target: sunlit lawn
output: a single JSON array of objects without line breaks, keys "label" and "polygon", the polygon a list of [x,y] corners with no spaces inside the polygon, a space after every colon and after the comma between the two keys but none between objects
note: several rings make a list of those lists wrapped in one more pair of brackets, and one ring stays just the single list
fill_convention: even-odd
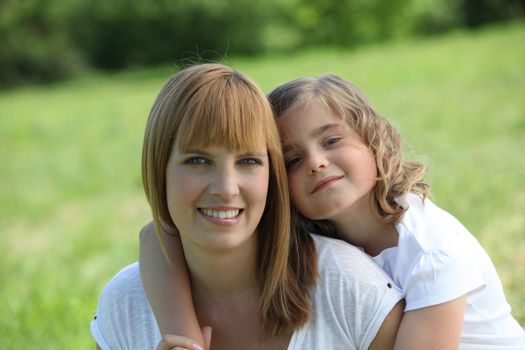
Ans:
[{"label": "sunlit lawn", "polygon": [[[143,194],[140,176],[140,158],[143,130],[149,109],[161,85],[176,68],[172,66],[110,75],[91,75],[51,86],[22,88],[0,92],[0,269],[0,291],[3,314],[0,320],[1,348],[82,349],[94,347],[89,332],[89,324],[101,289],[110,277],[124,265],[137,259],[139,229],[149,218],[149,209]],[[278,84],[302,75],[339,74],[359,85],[379,111],[392,120],[401,131],[414,152],[429,164],[434,201],[454,214],[477,236],[494,260],[502,279],[515,316],[525,324],[525,160],[525,24],[516,24],[470,33],[458,33],[439,38],[373,46],[354,51],[319,49],[288,56],[271,56],[254,59],[231,58],[226,62],[253,78],[267,91]]]}]

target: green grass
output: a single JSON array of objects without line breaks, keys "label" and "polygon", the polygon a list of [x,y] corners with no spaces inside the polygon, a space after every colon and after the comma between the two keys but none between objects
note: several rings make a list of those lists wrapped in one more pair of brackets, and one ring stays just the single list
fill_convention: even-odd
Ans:
[{"label": "green grass", "polygon": [[[150,217],[140,181],[140,158],[143,130],[149,109],[162,83],[176,70],[173,66],[133,71],[114,75],[92,75],[50,86],[22,88],[0,92],[0,252],[0,292],[4,312],[0,321],[0,336],[3,348],[94,348],[88,328],[100,290],[111,276],[124,265],[137,259],[139,229]],[[355,51],[318,49],[287,56],[272,56],[253,59],[233,58],[226,62],[253,78],[267,91],[279,84],[298,76],[337,73],[359,85],[375,106],[401,130],[412,150],[429,163],[434,201],[457,216],[480,240],[494,260],[516,317],[525,326],[525,187],[522,182],[525,177],[525,23],[519,23],[473,32],[460,32],[442,37],[365,47]]]}]

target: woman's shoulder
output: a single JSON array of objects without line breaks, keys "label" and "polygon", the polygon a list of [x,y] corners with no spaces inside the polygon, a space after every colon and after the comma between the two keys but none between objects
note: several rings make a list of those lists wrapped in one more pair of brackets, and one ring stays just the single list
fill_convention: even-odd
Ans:
[{"label": "woman's shoulder", "polygon": [[366,254],[363,250],[352,245],[344,241],[313,234],[313,237],[316,244],[320,277],[325,278],[332,277],[349,282],[353,284],[377,284],[382,286],[392,282],[389,276],[375,263],[371,257]]},{"label": "woman's shoulder", "polygon": [[[132,318],[139,316],[143,317],[152,313],[141,279],[139,267],[139,263],[136,262],[126,266],[116,273],[105,286],[100,295],[97,310],[97,314],[100,316],[104,315],[114,321],[118,318]],[[124,314],[123,310],[127,310]],[[123,321],[120,319],[119,322]]]},{"label": "woman's shoulder", "polygon": [[112,277],[108,283],[108,286],[115,286],[115,287],[119,286],[123,283],[132,283],[134,284],[141,283],[140,277],[139,264],[138,262],[134,262],[122,268]]},{"label": "woman's shoulder", "polygon": [[141,281],[138,263],[133,263],[121,269],[106,285],[100,295],[95,316],[91,324],[91,332],[97,343],[104,349],[108,348],[117,349],[123,344],[132,344],[131,348],[145,348],[146,344],[154,346],[160,337],[156,324]]},{"label": "woman's shoulder", "polygon": [[314,317],[311,323],[301,331],[297,348],[306,348],[305,344],[323,344],[322,348],[368,348],[384,320],[396,303],[402,299],[402,294],[385,272],[381,269],[361,250],[343,241],[316,235],[312,235],[316,244],[319,270],[319,278],[312,299],[314,310]]},{"label": "woman's shoulder", "polygon": [[135,299],[139,299],[145,296],[140,275],[138,262],[136,262],[126,266],[116,273],[105,286],[101,293],[99,303],[103,302],[107,302],[111,303],[118,300],[122,301],[122,298],[128,299],[132,298]]}]

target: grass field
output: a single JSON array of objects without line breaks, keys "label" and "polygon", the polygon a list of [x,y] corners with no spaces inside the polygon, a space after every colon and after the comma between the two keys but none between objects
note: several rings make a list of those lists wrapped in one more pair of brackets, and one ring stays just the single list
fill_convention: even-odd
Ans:
[{"label": "grass field", "polygon": [[[114,75],[94,74],[51,86],[22,88],[0,92],[0,289],[3,314],[0,320],[1,347],[5,349],[78,349],[95,348],[89,333],[89,323],[95,309],[99,293],[110,277],[124,265],[137,259],[139,229],[150,217],[140,180],[140,156],[144,125],[151,105],[162,83],[176,70],[173,66],[131,71]],[[254,78],[266,91],[292,78],[331,72],[344,76],[362,88],[373,104],[401,130],[412,150],[429,164],[434,201],[458,217],[480,240],[494,260],[516,317],[525,326],[525,125],[525,22],[472,32],[460,32],[437,38],[371,46],[354,51],[318,49],[287,56],[271,56],[254,59],[232,58],[225,62]]]}]

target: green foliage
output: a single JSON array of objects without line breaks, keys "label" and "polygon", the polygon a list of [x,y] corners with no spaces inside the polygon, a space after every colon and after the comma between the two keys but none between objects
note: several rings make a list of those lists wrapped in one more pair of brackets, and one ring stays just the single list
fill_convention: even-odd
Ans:
[{"label": "green foliage", "polygon": [[106,1],[102,0],[86,0],[80,2],[72,19],[71,34],[80,49],[92,64],[100,68],[113,69],[138,65],[177,62],[184,58],[197,59],[217,59],[226,54],[253,54],[261,51],[260,29],[263,18],[261,5],[247,0],[232,0],[224,2],[207,0],[185,1],[157,0],[139,0],[131,2],[127,0]]},{"label": "green foliage", "polygon": [[410,9],[411,12],[410,17],[415,19],[413,24],[415,32],[422,34],[434,34],[444,32],[462,24],[461,19],[461,3],[456,0],[431,0],[419,1],[415,0],[412,7]]},{"label": "green foliage", "polygon": [[[5,349],[25,349],[36,346],[43,349],[95,348],[88,329],[101,288],[121,267],[137,259],[138,231],[150,216],[140,179],[140,161],[143,132],[149,109],[162,84],[174,70],[170,65],[156,69],[138,70],[104,76],[92,76],[44,87],[27,87],[0,92],[0,192],[0,291],[3,314],[0,320],[0,338]],[[364,47],[358,51],[312,50],[285,56],[271,56],[255,59],[231,59],[229,63],[255,80],[267,91],[292,78],[332,72],[343,76],[360,86],[374,106],[398,127],[415,153],[429,158],[433,200],[463,222],[480,241],[495,262],[514,314],[523,326],[525,322],[525,218],[522,211],[525,205],[523,154],[525,147],[525,72],[523,64],[525,60],[525,23],[460,34],[436,38]]]},{"label": "green foliage", "polygon": [[479,27],[491,23],[502,21],[502,20],[522,17],[525,13],[525,2],[522,0],[461,0],[459,2],[461,7],[459,12],[463,23],[469,27]]},{"label": "green foliage", "polygon": [[402,33],[406,34],[407,24],[411,19],[408,15],[407,9],[409,8],[411,0],[384,1],[380,0],[344,0],[340,1],[322,0],[298,0],[297,9],[292,14],[297,26],[302,33],[302,45],[333,45],[347,47],[369,42],[381,41],[398,36]]},{"label": "green foliage", "polygon": [[23,80],[29,80],[45,82],[56,80],[66,76],[81,64],[78,57],[69,40],[67,26],[64,21],[68,16],[68,9],[64,2],[54,1],[52,5],[38,0],[2,0],[0,4],[0,37],[2,41],[0,48],[0,85],[10,85]]},{"label": "green foliage", "polygon": [[346,48],[403,37],[440,33],[461,26],[477,27],[488,23],[524,17],[525,5],[522,0],[287,0],[254,1],[250,0],[114,0],[110,1],[98,0],[2,0],[0,4],[0,36],[3,40],[0,50],[0,86],[11,85],[26,81],[48,82],[66,77],[81,69],[115,70],[132,67],[200,60],[214,60],[230,55],[251,55],[273,52],[290,52],[304,47],[331,46]]}]

